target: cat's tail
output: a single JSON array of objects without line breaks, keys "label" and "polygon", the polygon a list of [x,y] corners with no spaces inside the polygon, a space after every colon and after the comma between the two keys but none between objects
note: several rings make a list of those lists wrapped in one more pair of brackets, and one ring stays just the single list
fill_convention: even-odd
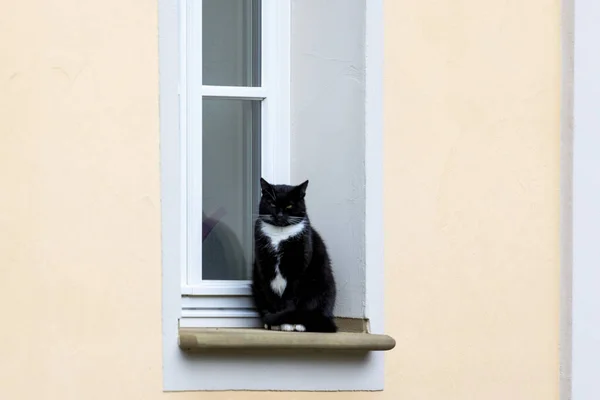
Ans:
[{"label": "cat's tail", "polygon": [[269,313],[264,316],[264,323],[271,326],[279,326],[285,324],[300,324],[305,326],[307,332],[314,332],[333,333],[338,331],[338,328],[334,321],[333,317],[327,316],[315,311],[303,311],[293,310],[291,311],[283,311],[275,313]]}]

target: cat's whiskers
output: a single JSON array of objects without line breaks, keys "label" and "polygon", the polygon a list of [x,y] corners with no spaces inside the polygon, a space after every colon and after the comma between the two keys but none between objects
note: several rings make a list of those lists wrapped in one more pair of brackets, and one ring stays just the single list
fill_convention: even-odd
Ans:
[{"label": "cat's whiskers", "polygon": [[272,215],[266,214],[253,214],[254,217],[257,217],[257,219],[266,220],[271,220],[273,219]]},{"label": "cat's whiskers", "polygon": [[[296,224],[304,222],[307,218],[303,216],[287,216],[285,220],[286,220],[287,223],[295,225]],[[269,214],[264,214],[254,213],[251,215],[257,219],[267,222],[268,221],[272,221],[276,218],[273,215]]]}]

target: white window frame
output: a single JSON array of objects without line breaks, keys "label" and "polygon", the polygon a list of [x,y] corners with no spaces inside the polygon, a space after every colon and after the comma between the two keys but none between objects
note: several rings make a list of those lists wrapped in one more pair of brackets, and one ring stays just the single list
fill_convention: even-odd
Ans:
[{"label": "white window frame", "polygon": [[224,99],[255,100],[261,101],[261,175],[268,180],[279,183],[290,183],[290,8],[290,0],[262,0],[261,15],[261,47],[260,61],[261,87],[203,85],[202,38],[202,0],[180,0],[179,7],[180,69],[179,73],[180,101],[180,178],[181,182],[180,195],[181,202],[180,211],[181,243],[181,291],[182,297],[180,327],[221,327],[225,328],[260,327],[261,323],[257,312],[253,309],[250,281],[237,280],[227,281],[203,281],[201,277],[202,266],[192,260],[202,261],[202,246],[193,246],[188,243],[199,243],[202,233],[201,224],[192,222],[202,221],[202,101],[207,98]]},{"label": "white window frame", "polygon": [[[181,249],[182,232],[180,206],[183,183],[181,179],[179,89],[180,57],[178,45],[179,17],[178,0],[159,0],[160,133],[161,163],[162,257],[163,391],[260,390],[331,391],[383,390],[384,382],[384,356],[383,352],[357,353],[322,353],[283,354],[278,352],[231,354],[207,353],[197,357],[182,352],[178,345],[178,326],[182,311],[182,298],[180,268],[185,253]],[[383,238],[383,0],[369,0],[366,5],[365,160],[366,193],[365,252],[366,267],[365,316],[369,321],[370,333],[384,334],[383,291],[384,287]],[[263,0],[278,2],[291,0]]]},{"label": "white window frame", "polygon": [[600,51],[598,41],[600,37],[600,3],[596,0],[574,0],[574,45],[573,136],[573,259],[572,314],[572,400],[600,399],[600,386],[598,379],[600,372],[600,292],[598,288],[600,283],[600,113]]}]

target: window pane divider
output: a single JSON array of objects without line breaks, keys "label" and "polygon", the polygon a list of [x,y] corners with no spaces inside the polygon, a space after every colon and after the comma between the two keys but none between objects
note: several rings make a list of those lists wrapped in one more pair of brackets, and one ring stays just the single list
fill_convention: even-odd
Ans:
[{"label": "window pane divider", "polygon": [[221,86],[217,86],[203,85],[201,91],[201,95],[205,97],[227,99],[256,100],[264,100],[267,96],[267,90],[262,87],[243,87]]}]

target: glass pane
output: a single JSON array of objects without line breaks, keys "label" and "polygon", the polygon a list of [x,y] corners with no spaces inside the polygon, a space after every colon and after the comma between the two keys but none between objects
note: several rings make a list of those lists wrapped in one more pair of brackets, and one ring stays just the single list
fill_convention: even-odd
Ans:
[{"label": "glass pane", "polygon": [[253,213],[257,206],[259,196],[260,166],[260,101],[219,99],[203,99],[203,221],[202,274],[203,280],[250,280],[253,255]]},{"label": "glass pane", "polygon": [[261,0],[203,0],[202,36],[203,40],[203,85],[232,86],[260,86],[260,38],[261,26],[260,18]]}]

